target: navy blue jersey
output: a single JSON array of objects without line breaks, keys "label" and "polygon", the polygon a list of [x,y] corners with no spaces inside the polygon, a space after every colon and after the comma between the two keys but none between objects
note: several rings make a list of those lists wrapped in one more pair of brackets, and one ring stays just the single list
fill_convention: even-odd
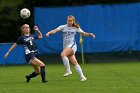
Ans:
[{"label": "navy blue jersey", "polygon": [[26,36],[24,35],[20,36],[16,42],[16,44],[20,45],[20,44],[24,47],[25,51],[25,55],[32,53],[38,52],[37,51],[37,49],[34,42],[35,39],[38,39],[38,36],[35,37],[33,34],[28,35],[30,36]]}]

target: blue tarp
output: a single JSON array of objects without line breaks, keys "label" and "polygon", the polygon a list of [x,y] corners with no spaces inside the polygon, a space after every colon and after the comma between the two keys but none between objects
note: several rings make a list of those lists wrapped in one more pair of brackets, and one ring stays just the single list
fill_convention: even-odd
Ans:
[{"label": "blue tarp", "polygon": [[[57,54],[61,52],[62,50],[62,37],[61,33],[58,33],[47,38],[45,36],[46,33],[51,30],[54,29],[60,25],[66,24],[66,17],[69,15],[74,15],[76,19],[76,21],[80,24],[82,29],[87,32],[91,32],[95,34],[96,35],[96,39],[92,39],[91,37],[83,37],[84,53],[107,52],[126,51],[133,50],[131,51],[140,50],[140,3],[135,3],[129,4],[131,3],[127,4],[123,4],[103,5],[91,5],[79,6],[61,7],[45,8],[35,7],[34,11],[35,15],[35,24],[38,26],[42,33],[44,37],[43,39],[37,41],[36,44],[41,54]],[[12,52],[7,59],[4,59],[3,57],[7,50],[10,48],[11,44],[0,44],[0,64],[24,64],[25,62],[23,47],[22,49],[20,45],[13,51]],[[76,39],[78,47],[78,52],[81,52],[81,50],[79,42],[79,34],[77,34]]]},{"label": "blue tarp", "polygon": [[[69,15],[73,15],[76,17],[76,21],[80,24],[82,29],[87,32],[91,32],[95,34],[97,39],[93,40],[92,38],[88,37],[84,37],[84,43],[83,41],[84,47],[84,52],[86,53],[101,52],[123,51],[134,50],[140,50],[140,3],[135,3],[133,4],[124,4],[104,5],[88,5],[84,6],[68,7],[45,8],[41,8],[37,7],[35,9],[35,24],[39,26],[40,29],[44,35],[49,31],[56,28],[58,26],[66,23],[66,17]],[[40,40],[39,42],[39,46],[41,45],[43,46],[38,48],[42,50],[41,52],[44,53],[60,53],[62,49],[62,38],[61,33],[48,37],[47,38],[43,38],[40,43]],[[79,34],[78,36],[77,34],[76,39],[78,46],[78,52],[80,52],[81,51],[79,43]]]},{"label": "blue tarp", "polygon": [[13,64],[25,64],[26,63],[25,60],[23,48],[21,46],[17,46],[9,55],[8,58],[4,58],[4,56],[5,54],[12,45],[13,44],[8,43],[10,44],[6,43],[8,44],[0,44],[0,65]]}]

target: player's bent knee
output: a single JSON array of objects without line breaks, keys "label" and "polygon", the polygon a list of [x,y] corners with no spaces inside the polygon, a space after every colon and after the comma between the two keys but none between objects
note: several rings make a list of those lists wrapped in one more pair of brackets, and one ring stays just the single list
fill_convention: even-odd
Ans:
[{"label": "player's bent knee", "polygon": [[42,66],[46,66],[45,65],[41,60],[37,59],[37,63],[38,63],[40,67]]},{"label": "player's bent knee", "polygon": [[42,62],[41,67],[46,65]]},{"label": "player's bent knee", "polygon": [[63,58],[65,56],[64,52],[63,54],[62,52],[60,56]]},{"label": "player's bent knee", "polygon": [[41,61],[39,59],[40,66],[45,66],[45,64]]}]

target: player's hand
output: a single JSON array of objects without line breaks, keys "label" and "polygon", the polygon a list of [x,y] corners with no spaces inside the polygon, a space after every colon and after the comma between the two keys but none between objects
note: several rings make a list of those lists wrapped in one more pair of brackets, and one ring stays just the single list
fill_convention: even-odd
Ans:
[{"label": "player's hand", "polygon": [[33,28],[35,31],[39,30],[37,26],[33,26],[35,27]]},{"label": "player's hand", "polygon": [[8,51],[4,56],[4,58],[7,58],[9,54]]},{"label": "player's hand", "polygon": [[94,38],[95,38],[95,35],[92,33],[90,33],[90,36]]},{"label": "player's hand", "polygon": [[49,31],[46,35],[46,37],[49,37],[50,33]]}]

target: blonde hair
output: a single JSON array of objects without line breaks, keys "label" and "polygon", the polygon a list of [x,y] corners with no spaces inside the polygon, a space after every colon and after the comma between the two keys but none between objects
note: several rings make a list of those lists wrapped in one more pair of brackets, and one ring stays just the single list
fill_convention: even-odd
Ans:
[{"label": "blonde hair", "polygon": [[28,24],[24,24],[20,27],[21,33],[22,34],[24,34],[23,30],[26,25],[30,26]]},{"label": "blonde hair", "polygon": [[69,15],[67,18],[68,21],[68,18],[72,18],[74,23],[72,25],[73,27],[80,28],[80,26],[77,22],[76,24],[75,17],[73,15]]}]

